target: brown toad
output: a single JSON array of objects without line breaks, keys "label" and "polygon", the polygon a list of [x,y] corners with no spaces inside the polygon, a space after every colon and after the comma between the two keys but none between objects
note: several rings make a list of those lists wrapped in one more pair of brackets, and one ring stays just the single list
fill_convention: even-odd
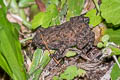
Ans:
[{"label": "brown toad", "polygon": [[94,34],[89,27],[87,22],[85,21],[89,21],[87,20],[89,19],[82,16],[78,16],[71,18],[70,21],[64,23],[60,25],[52,27],[46,29],[40,28],[36,31],[36,34],[33,39],[33,44],[36,44],[34,45],[40,48],[46,48],[46,44],[49,49],[57,50],[55,54],[54,54],[56,59],[61,59],[59,58],[63,57],[63,54],[65,50],[66,49],[74,46],[78,46],[76,47],[81,50],[83,53],[87,53],[87,51],[89,51],[92,47],[94,43]]}]

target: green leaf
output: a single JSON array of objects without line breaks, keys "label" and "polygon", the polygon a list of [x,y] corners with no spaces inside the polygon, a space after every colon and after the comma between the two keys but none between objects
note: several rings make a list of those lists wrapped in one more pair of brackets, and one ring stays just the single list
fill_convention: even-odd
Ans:
[{"label": "green leaf", "polygon": [[68,22],[70,18],[74,16],[76,16],[71,12],[73,11],[68,10],[67,13],[66,17],[67,19]]},{"label": "green leaf", "polygon": [[93,9],[89,11],[88,12],[85,16],[90,18],[90,20],[89,24],[95,27],[96,26],[101,23],[102,19],[100,15],[98,14],[97,13],[96,9]]},{"label": "green leaf", "polygon": [[59,77],[58,76],[54,76],[53,79],[54,80],[59,80]]},{"label": "green leaf", "polygon": [[100,41],[97,45],[98,48],[102,48],[104,44],[101,42]]},{"label": "green leaf", "polygon": [[120,55],[120,49],[114,47],[110,47],[112,51],[112,54],[110,55]]},{"label": "green leaf", "polygon": [[35,71],[37,66],[38,66],[40,59],[42,56],[42,49],[36,49],[33,56],[32,62],[29,73],[30,75]]},{"label": "green leaf", "polygon": [[55,4],[57,7],[59,3],[59,0],[49,0],[50,4]]},{"label": "green leaf", "polygon": [[9,65],[6,61],[4,57],[0,51],[0,65],[6,72],[6,73],[12,77],[12,72]]},{"label": "green leaf", "polygon": [[[52,4],[48,6],[47,11],[52,14],[48,16],[52,16],[51,19],[51,20],[49,27],[50,26],[56,25],[61,23],[60,22],[58,15],[59,17],[59,13],[57,9],[56,5],[52,5]],[[45,22],[44,24],[46,24]]]},{"label": "green leaf", "polygon": [[49,5],[46,12],[41,12],[34,16],[34,17],[32,21],[32,29],[35,29],[41,25],[41,27],[46,28],[50,27],[48,26],[53,26],[53,25],[61,23],[60,22],[58,18],[57,19],[58,15],[58,11],[55,5],[51,4],[52,5]]},{"label": "green leaf", "polygon": [[116,25],[120,24],[120,15],[119,17],[120,13],[120,0],[102,0],[102,3],[100,7],[102,17],[108,22],[106,23],[111,23],[115,25]]},{"label": "green leaf", "polygon": [[19,12],[19,8],[17,4],[17,1],[15,0],[10,0],[9,7],[9,11],[15,14],[18,14]]},{"label": "green leaf", "polygon": [[30,13],[31,16],[29,17],[32,19],[34,15],[35,15],[40,12],[38,6],[35,4],[31,6],[30,9],[31,10]]},{"label": "green leaf", "polygon": [[103,46],[106,47],[108,43],[108,41],[104,41],[106,42],[102,42],[104,43]]},{"label": "green leaf", "polygon": [[[46,53],[46,54],[52,54],[55,53],[55,50],[50,50],[48,51],[48,50],[45,50],[45,52],[44,53]],[[50,52],[49,52],[50,51]]]},{"label": "green leaf", "polygon": [[64,8],[62,7],[66,4],[66,0],[61,0],[61,4],[60,8]]},{"label": "green leaf", "polygon": [[65,0],[62,0],[61,6],[60,17],[61,19],[63,16],[63,19],[66,14],[67,12],[67,3],[66,5]]},{"label": "green leaf", "polygon": [[107,34],[102,37],[102,42],[106,42],[107,41],[108,43],[109,38],[109,34],[108,36]]},{"label": "green leaf", "polygon": [[29,74],[31,76],[32,75],[33,76],[32,80],[38,80],[41,73],[47,64],[48,64],[50,60],[49,53],[45,51],[43,54],[41,49],[37,49],[34,54],[34,55],[31,67]]},{"label": "green leaf", "polygon": [[24,80],[28,79],[26,77],[26,73],[24,67],[24,61],[21,51],[21,47],[20,43],[18,39],[18,33],[16,29],[13,24],[10,23],[6,18],[6,8],[2,1],[4,0],[0,0],[0,7],[1,5],[0,12],[0,21],[1,19],[0,24],[0,59],[1,57],[0,65],[10,76],[12,79],[17,80]]},{"label": "green leaf", "polygon": [[47,11],[51,13],[52,14],[54,14],[50,16],[56,17],[58,15],[58,11],[56,5],[52,4],[48,6]]},{"label": "green leaf", "polygon": [[66,53],[66,57],[71,57],[76,55],[77,53],[73,51],[69,51]]},{"label": "green leaf", "polygon": [[19,7],[27,7],[34,3],[34,0],[19,0]]},{"label": "green leaf", "polygon": [[82,69],[78,69],[78,73],[80,77],[84,77],[86,75],[86,71]]},{"label": "green leaf", "polygon": [[[48,19],[49,17],[48,13],[49,14],[50,13],[45,12],[47,13],[41,12],[36,15],[34,17],[32,21],[32,29],[36,29],[38,27],[43,24],[44,21],[45,23],[44,19],[46,20],[45,17]],[[46,24],[48,25],[49,23],[48,21]],[[48,17],[48,18],[46,17],[47,15]]]},{"label": "green leaf", "polygon": [[84,0],[67,0],[68,9],[67,16],[67,20],[71,19],[69,18],[75,16],[80,16],[80,14],[82,10],[84,4]]},{"label": "green leaf", "polygon": [[[116,63],[115,63],[112,69],[112,71],[110,75],[111,75],[111,79],[114,80],[119,80],[118,77],[120,77],[120,69]],[[118,60],[120,64],[120,56],[118,59]]]},{"label": "green leaf", "polygon": [[68,80],[70,80],[74,79],[74,76],[75,78],[78,74],[78,72],[77,67],[73,65],[74,66],[71,66],[67,67],[67,68],[64,72],[64,73],[60,75],[60,78]]},{"label": "green leaf", "polygon": [[120,29],[115,29],[109,28],[105,30],[105,34],[108,34],[110,37],[110,41],[116,43],[116,44],[120,44]]},{"label": "green leaf", "polygon": [[[17,36],[19,33],[18,33],[20,30],[20,25],[16,23],[12,23],[12,24],[16,29]],[[19,36],[18,35],[18,37],[19,37]]]}]

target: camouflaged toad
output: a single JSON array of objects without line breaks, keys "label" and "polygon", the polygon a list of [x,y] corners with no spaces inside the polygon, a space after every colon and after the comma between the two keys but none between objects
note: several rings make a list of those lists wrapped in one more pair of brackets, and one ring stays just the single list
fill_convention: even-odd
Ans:
[{"label": "camouflaged toad", "polygon": [[75,46],[79,49],[84,53],[87,53],[92,47],[94,43],[95,36],[94,33],[93,33],[88,25],[88,18],[86,18],[82,16],[75,16],[77,17],[73,17],[70,19],[71,20],[60,25],[54,26],[46,29],[40,28],[36,31],[36,34],[33,39],[33,44],[38,47],[41,48],[46,48],[45,43],[49,49],[50,49],[56,50],[56,54],[55,52],[54,57],[57,59],[61,59],[59,58],[63,57],[63,52],[64,54],[65,49]]}]

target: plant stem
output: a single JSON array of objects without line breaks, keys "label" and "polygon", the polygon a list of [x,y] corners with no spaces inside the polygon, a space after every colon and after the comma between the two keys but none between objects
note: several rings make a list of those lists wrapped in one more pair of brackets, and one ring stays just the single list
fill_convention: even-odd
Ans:
[{"label": "plant stem", "polygon": [[26,16],[24,10],[23,9],[19,9],[19,13],[18,13],[22,19],[22,23],[30,29],[31,29],[31,26],[30,21],[29,23],[26,19]]},{"label": "plant stem", "polygon": [[30,40],[34,37],[28,37],[28,38],[21,40],[20,39],[20,43],[23,43],[28,40]]},{"label": "plant stem", "polygon": [[94,3],[98,12],[100,12],[100,10],[99,6],[97,2],[97,0],[93,0]]},{"label": "plant stem", "polygon": [[120,70],[120,63],[119,63],[117,58],[114,54],[113,57],[119,68]]}]

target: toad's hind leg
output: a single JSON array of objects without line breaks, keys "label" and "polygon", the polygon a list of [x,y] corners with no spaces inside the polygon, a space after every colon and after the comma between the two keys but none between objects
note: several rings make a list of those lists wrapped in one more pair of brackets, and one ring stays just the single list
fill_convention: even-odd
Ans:
[{"label": "toad's hind leg", "polygon": [[78,49],[82,49],[88,44],[89,40],[89,36],[87,36],[90,32],[89,28],[87,26],[84,28],[83,29],[77,36],[77,41],[76,39],[77,47]]},{"label": "toad's hind leg", "polygon": [[[77,44],[77,47],[82,51],[83,54],[78,54],[78,56],[80,56],[83,57],[85,60],[91,60],[86,56],[86,53],[88,53],[91,50],[94,44],[94,40],[95,38],[94,38],[94,33],[93,32],[91,32],[87,35],[87,37],[84,38],[82,38],[80,40],[78,39],[79,41],[78,41],[79,44]],[[81,40],[86,39],[84,41]],[[85,41],[85,42],[84,42]]]},{"label": "toad's hind leg", "polygon": [[95,38],[95,34],[93,32],[89,32],[91,33],[87,36],[90,36],[89,39],[87,46],[83,48],[83,53],[86,53],[93,47]]},{"label": "toad's hind leg", "polygon": [[77,37],[77,48],[82,50],[84,52],[82,53],[87,53],[92,47],[94,43],[94,35],[95,37],[94,33],[89,29],[91,28],[85,27],[82,31]]},{"label": "toad's hind leg", "polygon": [[65,45],[61,45],[59,49],[53,54],[51,56],[58,60],[59,60],[64,57],[64,54],[63,54],[66,48],[66,46]]}]

